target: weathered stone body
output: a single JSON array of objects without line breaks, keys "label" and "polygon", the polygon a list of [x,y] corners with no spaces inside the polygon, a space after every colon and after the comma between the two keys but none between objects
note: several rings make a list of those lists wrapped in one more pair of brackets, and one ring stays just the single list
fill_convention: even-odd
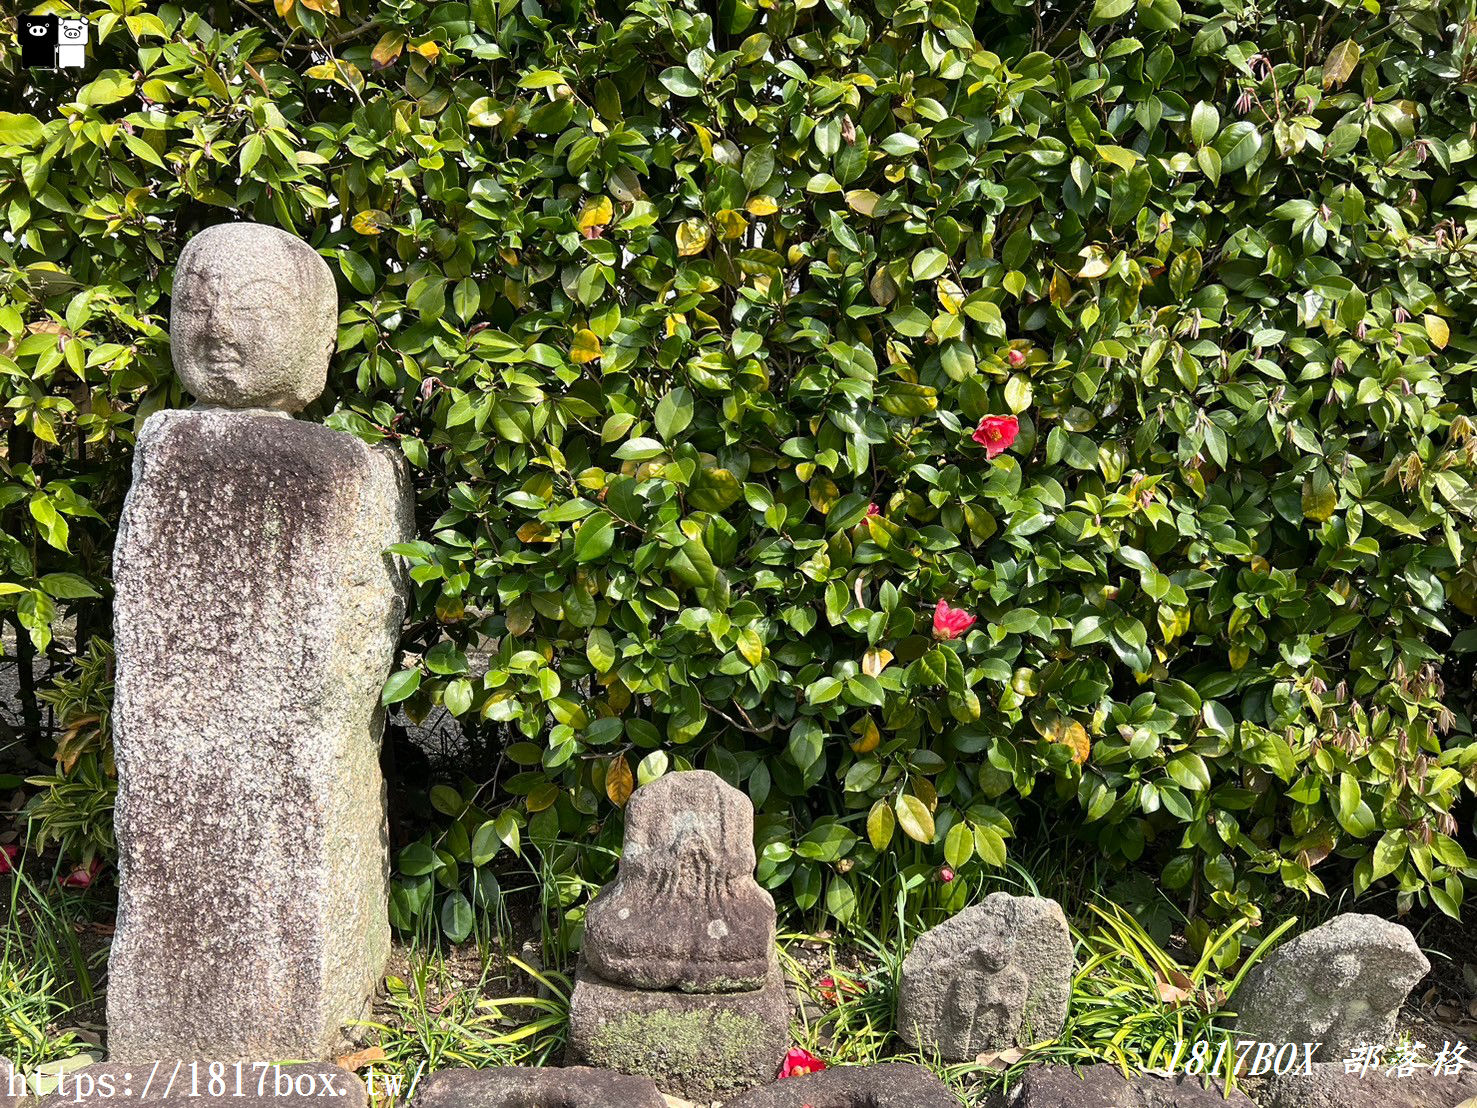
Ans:
[{"label": "weathered stone body", "polygon": [[1425,1066],[1405,1076],[1376,1067],[1363,1074],[1346,1072],[1343,1061],[1312,1064],[1312,1073],[1271,1077],[1259,1099],[1261,1108],[1454,1108],[1477,1096],[1477,1072],[1468,1065],[1459,1075],[1435,1074]]},{"label": "weathered stone body", "polygon": [[608,982],[649,989],[715,992],[760,988],[766,979],[775,946],[776,911],[772,897],[754,881],[753,811],[749,798],[709,771],[668,774],[635,791],[627,804],[624,848],[617,878],[600,893],[588,909],[583,949],[590,968]]},{"label": "weathered stone body", "polygon": [[421,1083],[411,1108],[618,1108],[666,1108],[666,1102],[648,1078],[585,1067],[551,1068],[505,1067],[482,1070],[453,1069],[440,1071]]},{"label": "weathered stone body", "polygon": [[117,1108],[118,1104],[152,1108],[324,1108],[368,1108],[368,1090],[359,1076],[333,1065],[311,1063],[279,1066],[229,1062],[187,1061],[139,1065],[109,1061],[67,1072],[56,1089],[38,1101],[35,1108]]},{"label": "weathered stone body", "polygon": [[1431,968],[1408,928],[1372,915],[1347,912],[1278,946],[1252,968],[1228,1004],[1237,1013],[1236,1036],[1280,1043],[1322,1042],[1313,1059],[1320,1062],[1340,1061],[1359,1044],[1388,1044],[1394,1036],[1396,1016],[1414,986]]},{"label": "weathered stone body", "polygon": [[[275,315],[255,287],[323,264],[305,244],[252,224],[212,228],[175,310],[211,319],[214,330],[176,332],[175,363],[203,399],[247,403],[246,411],[212,407],[155,413],[141,430],[115,552],[116,689],[113,720],[119,781],[116,812],[121,887],[107,994],[110,1059],[124,1062],[187,1058],[258,1061],[331,1057],[341,1025],[362,1015],[388,956],[388,857],[379,743],[384,719],[378,696],[393,659],[404,610],[404,581],[388,546],[413,536],[412,506],[400,462],[349,435],[293,419],[285,412],[320,382],[333,331],[331,314]],[[208,369],[216,354],[227,360],[229,391]]]},{"label": "weathered stone body", "polygon": [[1183,1075],[1168,1077],[1146,1074],[1125,1078],[1116,1065],[1101,1062],[1077,1070],[1064,1066],[1033,1068],[1005,1099],[1006,1108],[1256,1108],[1254,1103],[1244,1092],[1234,1091],[1228,1099],[1218,1089],[1202,1087],[1199,1079]]},{"label": "weathered stone body", "polygon": [[23,1075],[17,1073],[8,1059],[0,1056],[0,1108],[16,1108],[26,1097],[26,1092]]},{"label": "weathered stone body", "polygon": [[569,1033],[570,1060],[650,1077],[662,1091],[702,1102],[726,1099],[773,1079],[788,1045],[790,1006],[782,974],[775,960],[763,989],[711,994],[639,989],[604,981],[583,964],[578,968],[572,1000]]},{"label": "weathered stone body", "polygon": [[727,1102],[724,1108],[960,1108],[961,1101],[937,1078],[922,1066],[906,1063],[886,1063],[872,1066],[836,1066],[815,1074],[786,1078]]},{"label": "weathered stone body", "polygon": [[905,1041],[927,1054],[936,1050],[946,1061],[972,1061],[980,1052],[1022,1046],[1059,1034],[1065,1020],[1073,965],[1073,947],[1061,906],[1048,898],[1020,897],[999,891],[920,936],[904,962],[899,992],[898,1032]]}]

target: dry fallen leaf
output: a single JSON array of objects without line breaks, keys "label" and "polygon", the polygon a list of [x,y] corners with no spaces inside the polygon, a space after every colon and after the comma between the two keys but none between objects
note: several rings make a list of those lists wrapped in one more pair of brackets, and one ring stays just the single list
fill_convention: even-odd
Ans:
[{"label": "dry fallen leaf", "polygon": [[340,1068],[355,1072],[369,1065],[374,1062],[386,1060],[387,1056],[382,1047],[375,1045],[356,1052],[339,1057],[335,1062]]},{"label": "dry fallen leaf", "polygon": [[982,1066],[1002,1070],[1007,1069],[1024,1056],[1024,1052],[1016,1047],[1003,1050],[983,1052],[976,1056],[976,1063]]}]

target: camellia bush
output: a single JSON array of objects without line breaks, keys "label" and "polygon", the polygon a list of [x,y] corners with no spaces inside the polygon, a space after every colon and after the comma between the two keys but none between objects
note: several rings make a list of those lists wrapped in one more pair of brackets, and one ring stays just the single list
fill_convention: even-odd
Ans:
[{"label": "camellia bush", "polygon": [[694,2],[250,0],[179,5],[116,0],[91,10],[95,44],[87,71],[24,72],[8,25],[0,135],[0,386],[6,398],[3,600],[28,642],[48,652],[58,618],[106,629],[109,551],[138,422],[185,399],[169,373],[166,324],[173,259],[200,226],[246,217],[307,237],[341,275],[342,320],[329,397],[308,415],[405,453],[416,477],[422,537],[405,547],[416,604],[385,700],[420,718],[439,706],[504,745],[509,770],[475,796],[438,789],[448,828],[404,857],[396,918],[465,918],[469,874],[533,840],[572,873],[617,837],[613,814],[640,781],[684,765],[709,767],[744,788],[760,811],[761,878],[786,903],[852,920],[876,876],[1004,866],[1024,817],[1056,824],[1111,862],[1149,867],[1198,913],[1254,917],[1267,889],[1384,888],[1455,915],[1476,872],[1456,807],[1477,781],[1469,695],[1477,594],[1472,315],[1477,311],[1477,27],[1465,2],[1257,4],[1235,0]]}]

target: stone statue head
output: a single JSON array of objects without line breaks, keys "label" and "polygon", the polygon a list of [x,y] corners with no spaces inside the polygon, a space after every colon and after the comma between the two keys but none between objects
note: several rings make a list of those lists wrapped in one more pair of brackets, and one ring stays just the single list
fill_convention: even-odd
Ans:
[{"label": "stone statue head", "polygon": [[277,409],[293,414],[312,402],[325,388],[328,361],[336,345],[338,307],[336,286],[329,266],[308,243],[280,229],[252,222],[215,225],[194,236],[181,253],[173,286],[170,329],[174,368],[188,391],[204,406]]}]

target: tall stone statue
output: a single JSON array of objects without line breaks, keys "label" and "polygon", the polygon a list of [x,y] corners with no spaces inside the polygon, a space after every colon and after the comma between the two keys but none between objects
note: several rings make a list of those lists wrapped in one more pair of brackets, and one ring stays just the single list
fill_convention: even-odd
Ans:
[{"label": "tall stone statue", "polygon": [[388,957],[388,846],[379,747],[384,720],[378,696],[393,659],[404,610],[404,580],[388,546],[413,537],[412,504],[400,462],[349,435],[291,417],[321,393],[336,337],[337,296],[330,268],[307,244],[275,227],[230,223],[201,231],[181,254],[173,288],[171,334],[174,364],[196,407],[154,413],[142,428],[115,552],[117,826],[121,896],[109,967],[108,1046],[112,1061],[325,1059],[336,1049],[341,1025],[363,1015]]}]

